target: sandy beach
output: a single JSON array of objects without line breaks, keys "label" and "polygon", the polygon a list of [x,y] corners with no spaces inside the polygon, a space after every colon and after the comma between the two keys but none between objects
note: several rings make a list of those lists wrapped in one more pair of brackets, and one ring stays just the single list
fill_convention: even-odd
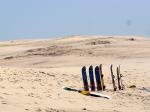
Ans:
[{"label": "sandy beach", "polygon": [[[124,36],[68,36],[68,37],[57,39],[47,39],[19,40],[0,42],[0,112],[150,112],[150,68],[149,70],[150,62],[150,40],[146,38],[142,37]],[[104,64],[103,65],[104,80],[106,85],[106,90],[100,93],[107,95],[112,99],[98,98],[83,95],[76,92],[71,92],[63,90],[63,87],[69,87],[79,89],[83,89],[83,85],[81,72],[81,68],[84,66],[88,67],[91,65],[96,66],[100,64]],[[114,92],[113,89],[110,71],[110,65],[113,64],[115,74],[115,69],[119,64],[121,67],[121,72],[123,75],[123,83],[125,86],[125,90],[118,90]],[[130,88],[133,85],[137,87]]]}]

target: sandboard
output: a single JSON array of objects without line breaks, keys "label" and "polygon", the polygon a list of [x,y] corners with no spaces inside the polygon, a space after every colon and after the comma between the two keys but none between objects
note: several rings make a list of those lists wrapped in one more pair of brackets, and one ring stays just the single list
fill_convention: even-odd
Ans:
[{"label": "sandboard", "polygon": [[109,99],[111,99],[110,96],[105,95],[100,93],[93,92],[82,90],[74,89],[69,87],[65,87],[62,89],[69,91],[77,92],[87,96],[98,97]]},{"label": "sandboard", "polygon": [[117,88],[115,81],[115,77],[113,73],[113,67],[112,69],[113,65],[110,66],[112,81],[114,90],[115,92],[117,89]]},{"label": "sandboard", "polygon": [[86,68],[87,67],[83,66],[82,71],[82,76],[84,88],[85,91],[89,91],[88,80],[87,79]]},{"label": "sandboard", "polygon": [[123,90],[124,89],[124,85],[122,83],[122,74],[120,74],[120,67],[121,66],[117,67],[117,74],[118,86],[119,90]]},{"label": "sandboard", "polygon": [[100,77],[99,67],[97,65],[95,68],[95,74],[97,87],[97,91],[103,90],[102,89],[101,76]]},{"label": "sandboard", "polygon": [[93,72],[93,67],[92,64],[89,68],[89,73],[90,83],[91,91],[95,91],[95,85]]},{"label": "sandboard", "polygon": [[100,69],[100,73],[102,86],[102,90],[105,90],[106,88],[105,84],[104,83],[104,75],[102,71],[102,64],[100,64],[99,69]]}]

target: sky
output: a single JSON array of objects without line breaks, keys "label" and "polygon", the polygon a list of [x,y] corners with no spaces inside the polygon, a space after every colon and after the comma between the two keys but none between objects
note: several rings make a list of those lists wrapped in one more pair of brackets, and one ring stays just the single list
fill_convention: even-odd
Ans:
[{"label": "sky", "polygon": [[0,0],[0,40],[24,39],[43,38],[52,38],[68,36],[73,35],[124,35],[139,36],[143,36],[150,37],[150,0]]}]

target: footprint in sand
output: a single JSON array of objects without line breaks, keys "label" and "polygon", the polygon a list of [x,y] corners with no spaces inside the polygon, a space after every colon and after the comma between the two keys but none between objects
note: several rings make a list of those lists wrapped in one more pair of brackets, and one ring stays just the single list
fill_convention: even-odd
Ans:
[{"label": "footprint in sand", "polygon": [[4,98],[0,96],[0,99],[4,99]]},{"label": "footprint in sand", "polygon": [[42,109],[38,108],[37,110],[36,108],[36,112],[42,112]]},{"label": "footprint in sand", "polygon": [[47,108],[46,107],[45,112],[66,112],[64,110],[60,110],[52,108]]},{"label": "footprint in sand", "polygon": [[2,93],[5,95],[10,95],[12,94],[6,93]]},{"label": "footprint in sand", "polygon": [[1,104],[7,104],[7,102],[5,101],[1,101]]},{"label": "footprint in sand", "polygon": [[3,89],[5,89],[5,87],[3,86],[0,87]]},{"label": "footprint in sand", "polygon": [[29,109],[24,109],[27,111],[29,111]]},{"label": "footprint in sand", "polygon": [[34,93],[30,93],[26,96],[34,97]]}]

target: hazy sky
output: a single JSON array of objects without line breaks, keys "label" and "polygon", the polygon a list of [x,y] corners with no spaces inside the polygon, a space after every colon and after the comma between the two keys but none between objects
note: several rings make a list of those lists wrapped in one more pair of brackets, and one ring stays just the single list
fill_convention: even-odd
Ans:
[{"label": "hazy sky", "polygon": [[57,37],[71,35],[137,35],[150,36],[150,0],[0,0],[0,40],[18,39],[23,38],[44,38]]}]

